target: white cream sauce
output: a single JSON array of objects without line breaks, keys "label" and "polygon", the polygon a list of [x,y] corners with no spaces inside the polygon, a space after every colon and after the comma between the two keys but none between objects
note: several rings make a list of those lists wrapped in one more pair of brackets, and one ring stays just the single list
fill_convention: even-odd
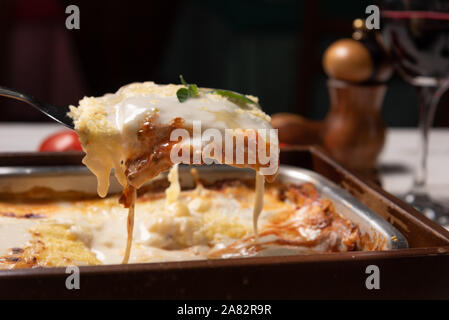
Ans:
[{"label": "white cream sauce", "polygon": [[37,220],[29,220],[17,218],[0,217],[0,256],[7,255],[12,248],[23,248],[24,246],[32,237],[28,230],[37,224]]}]

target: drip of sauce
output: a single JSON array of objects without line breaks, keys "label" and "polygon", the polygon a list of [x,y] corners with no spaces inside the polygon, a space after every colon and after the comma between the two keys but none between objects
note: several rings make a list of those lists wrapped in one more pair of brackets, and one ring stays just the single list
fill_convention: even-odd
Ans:
[{"label": "drip of sauce", "polygon": [[134,223],[134,215],[135,207],[136,193],[137,193],[135,188],[131,186],[129,186],[130,197],[128,198],[129,200],[129,205],[127,221],[127,241],[125,253],[122,264],[127,264],[129,260],[130,255],[132,246],[133,235]]},{"label": "drip of sauce", "polygon": [[255,202],[253,212],[253,225],[255,237],[256,242],[257,241],[258,231],[258,219],[263,208],[264,185],[265,181],[265,177],[261,174],[258,172],[256,172],[255,191]]},{"label": "drip of sauce", "polygon": [[179,179],[178,168],[179,164],[175,164],[170,170],[168,176],[168,180],[170,183],[170,185],[165,191],[166,196],[167,204],[171,204],[177,202],[181,191],[181,189]]}]

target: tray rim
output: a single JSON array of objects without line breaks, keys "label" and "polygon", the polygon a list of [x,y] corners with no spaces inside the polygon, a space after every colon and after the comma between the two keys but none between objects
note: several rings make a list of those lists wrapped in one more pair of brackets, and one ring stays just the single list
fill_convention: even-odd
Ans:
[{"label": "tray rim", "polygon": [[[339,252],[308,255],[275,256],[269,257],[248,257],[224,259],[198,260],[163,262],[123,264],[116,264],[92,266],[78,266],[80,273],[89,274],[99,274],[111,272],[135,273],[142,272],[154,272],[175,270],[198,269],[214,269],[245,266],[252,267],[257,267],[277,265],[281,266],[288,265],[322,263],[343,263],[347,261],[367,261],[365,262],[384,260],[396,259],[412,257],[416,258],[440,255],[449,258],[449,246],[443,247],[411,248],[382,251],[369,251]],[[38,267],[26,269],[8,269],[0,270],[0,280],[6,278],[24,278],[38,276],[58,275],[67,277],[66,267]],[[392,253],[386,256],[385,252]]]}]

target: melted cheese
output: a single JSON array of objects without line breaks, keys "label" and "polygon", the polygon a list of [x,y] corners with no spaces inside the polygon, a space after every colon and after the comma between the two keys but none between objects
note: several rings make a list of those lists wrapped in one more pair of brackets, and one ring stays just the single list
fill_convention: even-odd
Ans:
[{"label": "melted cheese", "polygon": [[[98,194],[102,197],[106,197],[109,186],[109,178],[112,168],[120,183],[131,190],[131,198],[129,202],[129,211],[127,224],[128,236],[124,264],[128,261],[130,254],[133,230],[135,188],[139,188],[144,180],[140,179],[137,185],[127,177],[127,168],[126,163],[139,157],[142,153],[144,148],[139,140],[139,132],[147,119],[152,118],[158,119],[157,126],[169,126],[176,117],[184,120],[183,127],[192,128],[195,120],[201,121],[201,131],[211,128],[218,129],[224,138],[226,129],[272,129],[269,116],[262,112],[257,104],[249,104],[243,109],[226,98],[213,93],[208,89],[201,88],[199,97],[180,103],[176,95],[177,90],[183,87],[179,85],[158,85],[152,82],[130,84],[123,87],[114,94],[110,94],[97,98],[85,98],[80,101],[78,108],[71,106],[69,115],[74,119],[75,128],[78,133],[86,155],[82,162],[98,177]],[[263,187],[264,179],[262,175],[257,174],[256,193],[253,215],[254,231],[257,235],[257,220],[263,207]],[[176,200],[180,190],[174,181],[177,180],[177,170],[170,172],[171,186],[167,193],[167,202],[176,207]],[[271,132],[265,137],[259,136],[259,144],[265,144],[264,139],[269,139]],[[275,139],[275,149],[278,153],[277,139]],[[256,97],[250,97],[256,101]],[[214,159],[219,161],[223,159]]]},{"label": "melted cheese", "polygon": [[170,185],[165,191],[167,202],[169,205],[177,202],[181,191],[181,187],[179,181],[178,166],[180,165],[176,164],[175,164],[170,171],[168,175],[168,178]]},{"label": "melted cheese", "polygon": [[131,201],[128,212],[127,223],[127,239],[125,253],[122,263],[126,264],[128,263],[131,252],[133,236],[134,226],[135,206],[135,202],[137,193],[135,188],[131,187],[132,188],[131,193]]}]

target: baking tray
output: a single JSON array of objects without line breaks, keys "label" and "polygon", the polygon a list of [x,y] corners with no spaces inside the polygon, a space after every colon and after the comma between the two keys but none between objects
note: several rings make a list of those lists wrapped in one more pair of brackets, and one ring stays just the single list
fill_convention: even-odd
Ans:
[{"label": "baking tray", "polygon": [[[449,298],[449,232],[426,218],[401,201],[387,193],[370,181],[364,181],[337,164],[318,147],[282,149],[281,154],[281,163],[306,169],[317,173],[344,189],[377,214],[392,224],[407,240],[409,248],[371,252],[351,252],[309,255],[282,256],[160,263],[81,267],[81,290],[67,290],[65,286],[67,275],[64,268],[56,268],[0,271],[0,298],[116,298],[139,299],[151,298],[162,299],[206,299],[247,298],[255,299],[274,298],[278,299],[299,298],[305,299],[328,298]],[[0,154],[0,166],[30,168],[28,167],[79,166],[82,153],[48,154],[34,154]],[[370,290],[364,285],[367,277],[366,268],[374,264],[380,269],[381,285],[380,290]]]},{"label": "baking tray", "polygon": [[[385,220],[363,204],[356,198],[348,192],[322,176],[310,170],[281,164],[277,178],[278,182],[301,184],[308,182],[313,183],[322,198],[330,199],[334,204],[337,212],[359,226],[362,235],[368,235],[372,242],[380,249],[387,250],[407,248],[408,244],[406,239],[401,233]],[[45,187],[57,191],[75,191],[92,194],[96,193],[97,179],[83,166],[64,166],[42,167],[35,166],[31,167],[0,167],[0,194],[27,192],[36,187]],[[243,169],[218,165],[195,167],[202,180],[210,184],[223,179],[240,179],[249,180],[254,178],[254,171],[250,169]],[[179,175],[182,189],[194,187],[194,182],[190,172],[191,166],[181,165],[179,171]],[[120,193],[123,188],[113,176],[111,175],[109,193]],[[159,176],[152,180],[166,179],[166,173]]]}]

